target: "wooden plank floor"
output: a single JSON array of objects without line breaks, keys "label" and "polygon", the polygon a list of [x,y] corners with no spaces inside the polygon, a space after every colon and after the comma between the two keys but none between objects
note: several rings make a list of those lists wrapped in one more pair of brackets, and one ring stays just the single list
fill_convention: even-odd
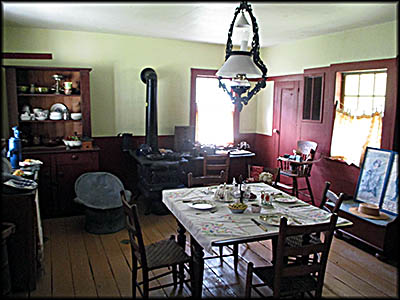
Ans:
[{"label": "wooden plank floor", "polygon": [[[88,234],[84,229],[84,216],[72,217],[43,220],[43,228],[45,240],[44,255],[44,270],[42,275],[38,280],[36,289],[30,293],[19,293],[10,296],[21,297],[127,297],[131,296],[130,263],[131,259],[130,246],[126,241],[129,237],[125,229],[117,233],[102,235]],[[334,238],[328,262],[323,293],[323,297],[372,297],[377,298],[398,297],[397,267],[381,262],[369,253],[359,249],[343,240]],[[246,244],[239,246],[240,258],[237,273],[233,269],[233,257],[226,257],[222,262],[218,259],[211,259],[205,260],[203,291],[203,297],[243,297],[244,293],[247,261],[252,261],[257,265],[266,265],[271,258],[271,245],[269,241]],[[172,234],[176,234],[176,222],[172,215],[161,216],[151,215],[140,215],[145,244],[167,238]],[[170,287],[149,293],[151,297],[185,297],[190,296],[190,292],[185,286],[183,289]],[[170,278],[160,279],[152,284],[166,283]]]}]

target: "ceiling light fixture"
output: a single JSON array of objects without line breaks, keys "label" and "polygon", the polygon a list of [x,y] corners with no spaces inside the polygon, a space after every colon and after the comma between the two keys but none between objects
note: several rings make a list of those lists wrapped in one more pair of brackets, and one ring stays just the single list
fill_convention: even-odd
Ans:
[{"label": "ceiling light fixture", "polygon": [[[262,89],[266,87],[266,77],[267,69],[260,57],[259,52],[260,48],[258,30],[258,26],[255,18],[252,13],[252,8],[246,1],[242,1],[239,7],[236,8],[233,20],[230,26],[226,48],[225,62],[221,68],[216,72],[219,82],[219,87],[223,89],[230,97],[233,104],[237,105],[238,110],[242,111],[243,105],[247,105],[250,99]],[[242,34],[239,51],[233,51],[232,37],[234,28],[238,31],[242,31]],[[251,21],[253,32],[253,37],[250,51],[248,51],[248,45],[250,25],[247,20],[244,13],[245,11],[249,14]],[[232,80],[230,83],[230,89],[227,88],[226,84],[222,82],[222,78],[228,78]],[[251,85],[248,79],[259,79],[251,91],[250,89]],[[235,21],[240,11],[241,14],[235,26]]]}]

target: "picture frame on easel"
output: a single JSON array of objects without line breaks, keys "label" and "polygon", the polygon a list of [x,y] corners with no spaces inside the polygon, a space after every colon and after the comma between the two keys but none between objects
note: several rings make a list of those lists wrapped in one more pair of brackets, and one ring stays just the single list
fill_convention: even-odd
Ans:
[{"label": "picture frame on easel", "polygon": [[355,200],[377,205],[382,210],[393,215],[398,215],[398,169],[397,165],[398,159],[398,154],[395,152],[390,150],[367,147],[359,176],[355,196]]}]

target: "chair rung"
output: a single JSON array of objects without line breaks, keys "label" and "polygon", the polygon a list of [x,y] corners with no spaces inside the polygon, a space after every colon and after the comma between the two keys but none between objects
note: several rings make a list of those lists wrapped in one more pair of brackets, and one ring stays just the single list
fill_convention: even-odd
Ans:
[{"label": "chair rung", "polygon": [[233,252],[232,254],[228,254],[218,255],[205,257],[203,258],[204,260],[207,259],[214,259],[224,257],[234,256]]}]

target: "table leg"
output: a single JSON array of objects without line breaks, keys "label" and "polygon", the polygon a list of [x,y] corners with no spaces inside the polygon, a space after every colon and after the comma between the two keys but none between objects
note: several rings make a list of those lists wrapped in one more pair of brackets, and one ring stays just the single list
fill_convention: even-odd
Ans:
[{"label": "table leg", "polygon": [[192,236],[190,236],[191,246],[191,253],[193,260],[192,268],[193,267],[191,282],[192,288],[192,297],[195,298],[201,298],[202,294],[203,275],[204,271],[204,251],[203,249]]},{"label": "table leg", "polygon": [[[185,251],[186,245],[186,236],[185,234],[186,230],[178,220],[176,218],[177,226],[178,224],[177,233],[178,231],[177,241],[178,245],[180,245]],[[181,283],[183,282],[185,276],[184,273],[184,268],[183,264],[180,264],[179,267],[179,275]],[[189,275],[192,276],[192,275],[193,274]],[[190,266],[192,265],[191,263]]]},{"label": "table leg", "polygon": [[185,234],[186,230],[178,220],[176,220],[178,226],[177,230],[178,234],[177,239],[177,243],[184,249],[185,249],[186,243],[186,236]]}]

